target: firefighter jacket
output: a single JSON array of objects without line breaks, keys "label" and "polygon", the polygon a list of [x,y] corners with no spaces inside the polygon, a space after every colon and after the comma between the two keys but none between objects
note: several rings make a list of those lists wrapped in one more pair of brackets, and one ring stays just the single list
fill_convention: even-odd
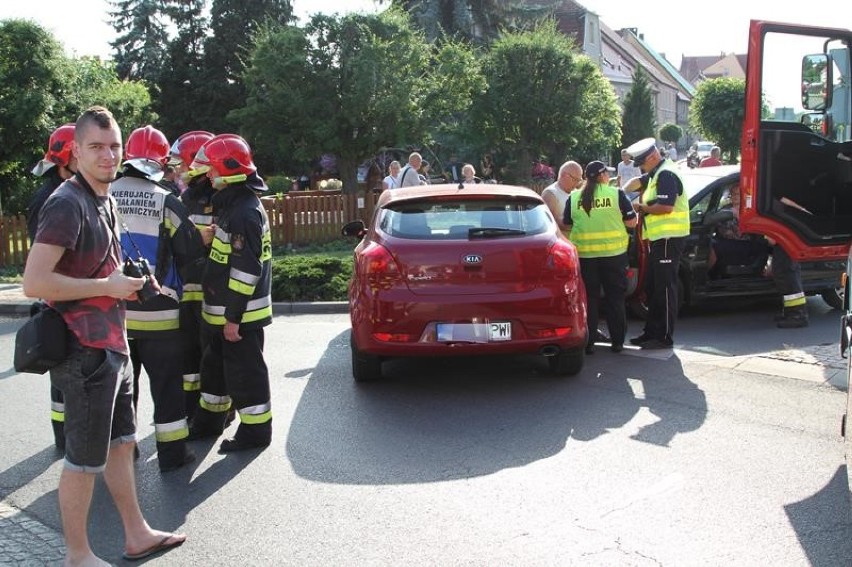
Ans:
[{"label": "firefighter jacket", "polygon": [[[213,198],[215,192],[209,179],[203,174],[192,179],[181,196],[181,200],[187,209],[191,221],[197,229],[201,230],[215,223],[215,217],[213,209]],[[203,295],[201,283],[207,258],[207,253],[198,261],[193,263],[181,272],[184,277],[184,283],[182,303],[195,302],[200,303],[203,299]]]},{"label": "firefighter jacket", "polygon": [[217,227],[204,273],[202,316],[209,325],[224,326],[226,321],[240,324],[242,328],[250,329],[263,327],[271,323],[272,312],[271,299],[271,234],[267,215],[255,191],[264,191],[266,187],[262,179],[253,173],[245,182],[231,184],[217,193],[214,198],[214,207],[217,213]]},{"label": "firefighter jacket", "polygon": [[110,191],[117,204],[122,231],[120,240],[125,257],[135,262],[141,257],[146,260],[161,289],[160,294],[141,303],[137,301],[128,301],[126,321],[128,336],[132,338],[165,338],[179,331],[179,306],[183,285],[180,271],[203,257],[205,250],[200,234],[191,222],[186,209],[179,199],[164,188],[146,178],[137,176],[135,170],[129,170],[127,174],[112,183]]}]

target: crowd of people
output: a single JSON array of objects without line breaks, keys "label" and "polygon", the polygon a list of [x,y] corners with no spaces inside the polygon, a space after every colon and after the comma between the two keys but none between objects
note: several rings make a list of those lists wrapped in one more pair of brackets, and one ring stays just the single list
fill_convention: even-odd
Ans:
[{"label": "crowd of people", "polygon": [[[601,302],[605,307],[611,351],[619,352],[623,349],[626,326],[624,296],[627,285],[626,277],[628,237],[624,227],[631,228],[641,221],[644,229],[643,235],[649,242],[648,268],[644,282],[648,313],[643,331],[639,336],[631,338],[630,343],[644,349],[667,349],[673,347],[678,305],[678,272],[680,260],[690,228],[688,199],[676,162],[662,154],[674,156],[673,148],[661,151],[653,138],[646,138],[622,150],[614,186],[610,181],[609,167],[599,161],[589,162],[584,170],[580,163],[570,160],[562,164],[554,182],[542,191],[543,198],[564,235],[576,245],[587,294],[588,331],[587,354],[595,353],[595,343],[603,338],[598,329],[598,313]],[[808,319],[799,265],[790,259],[781,247],[757,235],[740,235],[736,226],[731,227],[736,235],[720,226],[714,239],[710,261],[715,264],[720,257],[731,263],[744,254],[751,254],[756,247],[772,255],[771,274],[783,299],[783,311],[776,321],[779,328],[795,328],[808,326]],[[703,160],[701,167],[720,165],[720,147],[714,146],[709,157]],[[732,197],[734,211],[739,205]]]},{"label": "crowd of people", "polygon": [[152,529],[143,517],[136,494],[133,460],[139,457],[136,428],[139,372],[145,367],[154,407],[154,429],[160,470],[164,474],[195,461],[188,441],[222,435],[234,409],[240,421],[234,437],[221,442],[220,453],[264,448],[272,442],[271,391],[263,353],[264,327],[271,323],[271,239],[267,217],[258,195],[267,189],[257,172],[248,143],[237,135],[189,131],[170,145],[161,131],[149,125],[134,130],[123,144],[122,134],[112,114],[104,107],[91,107],[75,123],[62,125],[50,137],[46,154],[32,172],[46,179],[32,199],[28,226],[33,243],[23,275],[23,291],[59,312],[67,327],[67,358],[51,369],[51,416],[56,447],[65,453],[58,494],[68,564],[101,564],[88,543],[88,517],[96,475],[102,474],[121,516],[125,533],[125,560],[139,560],[183,544],[187,535]]}]

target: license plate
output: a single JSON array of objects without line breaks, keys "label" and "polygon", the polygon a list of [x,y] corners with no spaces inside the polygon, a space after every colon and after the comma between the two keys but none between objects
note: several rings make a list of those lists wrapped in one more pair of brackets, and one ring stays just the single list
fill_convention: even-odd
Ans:
[{"label": "license plate", "polygon": [[489,325],[489,339],[492,341],[508,341],[512,339],[511,326],[511,322],[491,322]]},{"label": "license plate", "polygon": [[468,342],[479,343],[509,341],[512,339],[511,327],[511,322],[491,322],[487,323],[441,323],[437,324],[437,342]]}]

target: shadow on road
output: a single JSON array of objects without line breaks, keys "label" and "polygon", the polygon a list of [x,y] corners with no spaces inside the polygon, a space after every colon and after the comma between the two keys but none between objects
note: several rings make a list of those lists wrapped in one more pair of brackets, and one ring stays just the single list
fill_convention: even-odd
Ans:
[{"label": "shadow on road", "polygon": [[[348,342],[348,330],[335,337],[314,370],[295,411],[287,442],[287,454],[297,475],[322,482],[349,484],[400,484],[442,481],[490,474],[541,460],[565,450],[569,438],[587,442],[627,424],[644,405],[660,420],[642,429],[636,440],[666,446],[677,433],[698,429],[706,416],[705,396],[685,377],[679,360],[632,360],[625,365],[625,357],[606,352],[587,358],[584,370],[574,378],[552,377],[541,357],[463,357],[390,360],[384,364],[385,380],[359,385],[352,380],[348,365],[335,364]],[[640,400],[627,378],[644,383],[644,394]]]},{"label": "shadow on road", "polygon": [[847,538],[838,538],[837,533],[848,533],[852,520],[852,508],[850,508],[850,490],[846,467],[841,465],[825,487],[807,499],[785,506],[785,511],[809,560],[809,564],[815,567],[833,567],[843,565],[849,565],[852,557],[852,542]]}]

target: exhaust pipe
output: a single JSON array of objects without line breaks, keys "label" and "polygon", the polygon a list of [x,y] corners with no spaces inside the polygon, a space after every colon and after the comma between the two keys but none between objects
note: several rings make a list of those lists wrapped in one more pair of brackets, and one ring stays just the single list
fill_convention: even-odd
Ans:
[{"label": "exhaust pipe", "polygon": [[555,345],[546,345],[540,348],[540,354],[546,357],[550,357],[557,356],[560,352],[560,348]]}]

